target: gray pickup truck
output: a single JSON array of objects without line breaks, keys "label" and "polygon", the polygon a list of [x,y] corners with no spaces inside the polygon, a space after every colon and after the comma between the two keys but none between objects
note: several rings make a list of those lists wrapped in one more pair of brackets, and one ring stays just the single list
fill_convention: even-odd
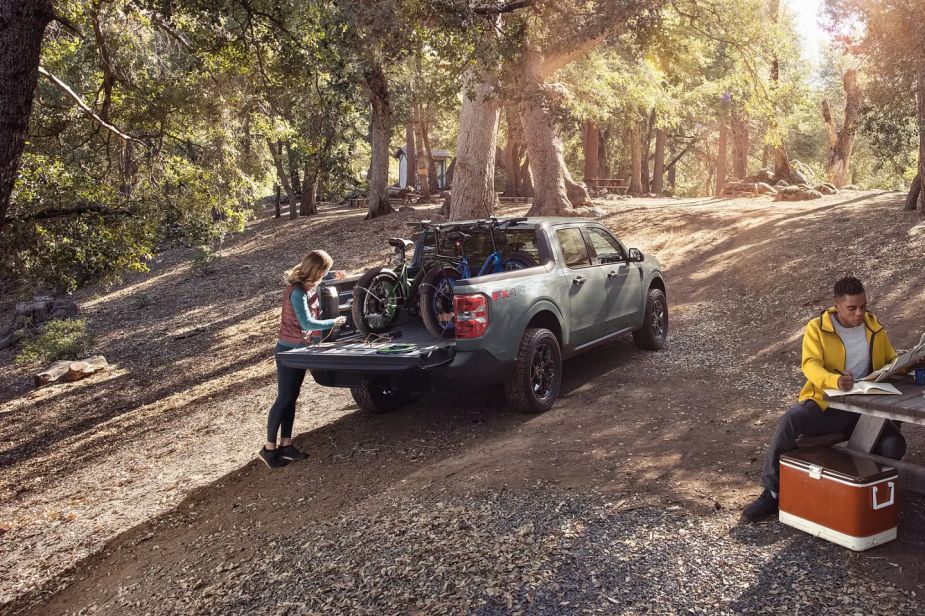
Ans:
[{"label": "gray pickup truck", "polygon": [[[627,249],[601,222],[574,218],[526,218],[507,226],[505,250],[530,255],[537,266],[458,280],[454,289],[456,327],[452,337],[432,335],[412,311],[402,313],[389,333],[365,335],[348,327],[334,340],[278,354],[283,365],[310,370],[315,381],[324,386],[349,387],[358,405],[369,412],[386,412],[400,407],[415,392],[475,388],[503,384],[508,404],[521,412],[540,413],[552,407],[561,389],[563,360],[630,331],[639,347],[656,351],[666,344],[668,325],[666,287],[658,261],[635,248]],[[492,251],[489,241],[480,241],[478,220],[427,226],[415,238],[409,269],[410,277],[453,248],[441,245],[442,231],[464,229],[473,239],[466,248],[475,264]],[[353,279],[327,284],[326,316],[350,315]],[[412,243],[395,238],[389,242],[403,255]]]}]

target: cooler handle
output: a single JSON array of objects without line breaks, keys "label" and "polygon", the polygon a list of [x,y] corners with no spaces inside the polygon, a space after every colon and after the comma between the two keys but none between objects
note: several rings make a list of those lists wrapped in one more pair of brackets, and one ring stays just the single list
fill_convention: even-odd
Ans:
[{"label": "cooler handle", "polygon": [[889,487],[890,492],[888,500],[886,502],[878,504],[877,499],[878,486],[873,486],[872,498],[873,502],[872,505],[874,510],[882,509],[890,506],[894,504],[895,490],[894,482],[891,481],[887,483]]}]

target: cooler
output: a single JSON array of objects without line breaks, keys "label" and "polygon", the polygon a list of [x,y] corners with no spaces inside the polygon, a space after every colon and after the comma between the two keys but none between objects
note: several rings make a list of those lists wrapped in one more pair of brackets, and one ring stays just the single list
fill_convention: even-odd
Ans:
[{"label": "cooler", "polygon": [[781,456],[779,506],[780,522],[856,551],[865,550],[896,538],[896,488],[898,475],[896,469],[848,451],[821,447],[797,451]]}]

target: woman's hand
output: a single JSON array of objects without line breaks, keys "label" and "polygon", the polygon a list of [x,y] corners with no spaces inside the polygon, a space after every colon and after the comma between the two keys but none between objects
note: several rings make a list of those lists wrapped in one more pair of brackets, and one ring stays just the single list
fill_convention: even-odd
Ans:
[{"label": "woman's hand", "polygon": [[347,276],[345,271],[343,270],[336,270],[334,273],[335,280],[340,281],[344,280]]},{"label": "woman's hand", "polygon": [[339,327],[345,324],[347,319],[344,316],[340,316],[334,319],[334,327]]}]

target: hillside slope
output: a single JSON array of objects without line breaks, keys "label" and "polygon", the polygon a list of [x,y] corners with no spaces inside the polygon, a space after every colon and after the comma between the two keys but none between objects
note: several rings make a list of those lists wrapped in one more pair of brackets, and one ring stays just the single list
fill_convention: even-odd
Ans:
[{"label": "hillside slope", "polygon": [[[475,490],[527,491],[540,484],[623,501],[633,507],[679,504],[696,516],[719,510],[730,516],[753,495],[766,442],[782,409],[794,400],[799,387],[799,337],[806,321],[828,305],[832,281],[849,272],[865,280],[873,309],[887,325],[896,347],[908,346],[922,331],[925,311],[925,223],[917,212],[901,212],[902,196],[894,193],[847,193],[808,203],[772,203],[769,199],[600,201],[606,222],[626,244],[657,255],[666,271],[671,318],[670,348],[660,353],[642,353],[625,339],[567,362],[563,398],[551,412],[535,418],[505,412],[498,392],[424,397],[394,414],[373,418],[358,411],[347,390],[321,388],[307,380],[297,420],[298,443],[312,453],[308,461],[272,474],[251,460],[261,443],[266,411],[276,392],[271,349],[278,321],[281,273],[310,248],[328,249],[338,267],[356,272],[385,259],[387,236],[408,236],[406,223],[433,215],[426,207],[365,223],[357,210],[330,209],[315,217],[290,221],[261,217],[222,249],[210,275],[193,270],[188,251],[174,250],[159,257],[149,274],[132,276],[114,289],[86,289],[76,296],[97,338],[97,349],[117,367],[83,382],[32,390],[28,382],[35,367],[7,367],[0,382],[0,605],[21,595],[20,608],[42,598],[79,573],[67,569],[127,529],[155,519],[114,540],[109,552],[81,565],[81,580],[59,597],[59,609],[101,600],[87,589],[113,585],[99,576],[136,577],[143,571],[130,565],[140,549],[170,571],[194,537],[222,536],[237,519],[230,515],[242,497],[255,505],[249,539],[224,537],[243,550],[278,537],[278,529],[374,509],[379,495],[447,494],[458,498]],[[925,547],[925,540],[910,534],[886,549],[899,562]],[[925,463],[924,436],[909,429],[911,459]],[[202,553],[206,563],[225,562],[229,556],[213,546]],[[192,494],[183,507],[199,514],[160,517]],[[139,596],[158,593],[142,585]]]}]

